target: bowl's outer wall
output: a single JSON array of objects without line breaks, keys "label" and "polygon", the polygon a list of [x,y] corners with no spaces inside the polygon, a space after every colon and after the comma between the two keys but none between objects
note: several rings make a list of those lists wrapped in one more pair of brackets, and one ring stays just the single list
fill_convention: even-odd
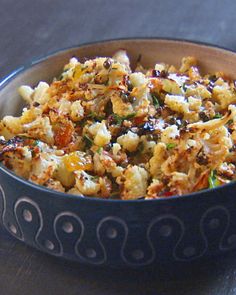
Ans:
[{"label": "bowl's outer wall", "polygon": [[[19,239],[35,247],[52,254],[81,262],[100,265],[105,264],[115,266],[137,266],[176,261],[189,261],[205,256],[218,254],[236,247],[235,185],[227,186],[193,195],[188,197],[172,198],[164,200],[127,202],[123,201],[108,201],[68,196],[32,185],[14,176],[4,168],[0,166],[0,210],[1,222],[10,233]],[[133,65],[141,53],[144,66],[151,66],[157,62],[166,62],[170,64],[178,65],[182,57],[192,55],[199,59],[202,70],[206,72],[223,71],[232,76],[236,67],[236,54],[219,49],[189,43],[166,40],[122,40],[83,46],[85,47],[69,49],[35,65],[20,73],[7,84],[0,89],[0,116],[19,113],[19,108],[22,104],[17,93],[17,88],[23,84],[35,85],[40,80],[49,81],[52,77],[57,76],[70,57],[111,56],[117,49],[122,48],[127,50]]]}]

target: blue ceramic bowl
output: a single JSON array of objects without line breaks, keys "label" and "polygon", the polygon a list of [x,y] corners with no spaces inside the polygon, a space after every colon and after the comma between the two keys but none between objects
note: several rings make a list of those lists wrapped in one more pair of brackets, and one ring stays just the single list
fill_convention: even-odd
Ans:
[{"label": "blue ceramic bowl", "polygon": [[[186,262],[199,259],[208,256],[217,255],[236,248],[236,204],[235,200],[236,184],[232,183],[215,189],[207,190],[179,197],[164,198],[157,200],[137,200],[133,201],[105,200],[94,198],[88,198],[60,193],[31,183],[17,176],[1,164],[0,169],[0,216],[2,225],[16,238],[38,249],[56,256],[84,263],[117,267],[157,265],[179,261]],[[0,116],[8,114],[17,114],[22,106],[21,101],[17,94],[17,88],[23,84],[35,85],[39,80],[48,80],[57,75],[71,56],[86,57],[110,55],[120,48],[126,48],[133,62],[141,53],[143,65],[148,66],[160,61],[177,64],[183,56],[192,55],[198,57],[202,71],[211,71],[222,70],[232,76],[236,67],[236,54],[226,50],[205,45],[183,41],[152,39],[133,39],[131,40],[115,40],[85,45],[60,51],[35,62],[15,72],[2,81],[0,85]]]}]

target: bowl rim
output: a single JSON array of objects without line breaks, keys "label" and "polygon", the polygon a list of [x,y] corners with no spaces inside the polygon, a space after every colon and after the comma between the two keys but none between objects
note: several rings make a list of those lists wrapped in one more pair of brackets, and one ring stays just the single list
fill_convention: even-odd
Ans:
[{"label": "bowl rim", "polygon": [[[184,43],[192,45],[203,46],[203,47],[215,49],[220,51],[229,53],[236,54],[236,51],[222,46],[200,41],[189,39],[176,38],[164,37],[128,37],[126,38],[114,38],[101,40],[97,40],[93,42],[89,42],[81,43],[73,45],[50,51],[46,54],[41,55],[37,57],[33,57],[30,61],[12,71],[1,79],[0,80],[0,91],[5,87],[15,78],[20,74],[28,70],[33,66],[41,63],[52,57],[70,50],[76,49],[87,46],[120,41],[135,41],[133,40],[142,41],[167,41],[179,43]],[[11,170],[6,167],[0,162],[0,170],[11,177],[25,185],[33,188],[42,192],[51,193],[50,196],[54,197],[56,195],[62,197],[66,197],[72,199],[84,201],[92,202],[119,203],[126,204],[133,203],[139,203],[168,202],[172,202],[178,200],[191,199],[189,198],[198,197],[209,192],[217,192],[225,188],[229,188],[235,185],[235,181],[213,188],[209,188],[187,194],[181,195],[177,195],[166,197],[162,197],[155,199],[136,199],[132,200],[112,199],[106,199],[95,197],[87,197],[60,192],[34,183],[16,174]]]}]

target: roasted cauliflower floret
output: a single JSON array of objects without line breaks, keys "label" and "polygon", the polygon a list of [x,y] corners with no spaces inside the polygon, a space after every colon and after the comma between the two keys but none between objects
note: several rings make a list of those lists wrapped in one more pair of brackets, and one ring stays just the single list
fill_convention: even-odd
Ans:
[{"label": "roasted cauliflower floret", "polygon": [[60,182],[60,181],[52,179],[49,179],[45,184],[46,187],[50,189],[58,191],[63,193],[65,192],[65,188],[63,186]]},{"label": "roasted cauliflower floret", "polygon": [[60,181],[61,184],[66,188],[68,188],[75,184],[75,177],[73,172],[68,170],[65,165],[64,161],[63,160],[63,156],[60,160],[59,158],[57,164],[57,168],[54,171],[53,175],[56,180]]},{"label": "roasted cauliflower floret", "polygon": [[32,162],[32,169],[29,176],[29,180],[33,182],[41,185],[45,184],[48,180],[52,178],[54,172],[57,167],[57,163],[51,159],[49,158],[47,154],[42,154],[38,157],[33,159]]},{"label": "roasted cauliflower floret", "polygon": [[32,154],[29,148],[20,146],[18,147],[11,146],[9,145],[4,153],[4,159],[3,163],[8,167],[12,169],[17,175],[20,175],[25,178],[28,178],[32,169]]},{"label": "roasted cauliflower floret", "polygon": [[131,103],[129,102],[124,102],[121,97],[120,95],[121,94],[116,91],[111,94],[111,100],[112,104],[113,112],[114,113],[122,117],[128,116],[129,115],[133,113],[134,113],[134,109]]},{"label": "roasted cauliflower floret", "polygon": [[38,117],[40,118],[35,118],[37,119],[31,122],[32,123],[25,124],[22,126],[23,130],[23,133],[30,137],[34,138],[38,139],[37,138],[48,143],[49,144],[53,144],[54,140],[54,137],[51,124],[48,117]]},{"label": "roasted cauliflower floret", "polygon": [[220,105],[222,109],[224,109],[228,107],[228,105],[235,103],[236,103],[236,93],[233,93],[230,89],[228,83],[224,83],[221,85],[216,85],[213,89],[213,97]]},{"label": "roasted cauliflower floret", "polygon": [[144,74],[139,72],[135,73],[132,73],[130,76],[130,81],[134,87],[139,87],[143,85],[145,85],[149,82],[148,81]]},{"label": "roasted cauliflower floret", "polygon": [[100,156],[97,152],[94,156],[94,168],[95,172],[99,175],[103,175],[105,172],[105,171],[110,174],[115,178],[116,178],[121,175],[124,169],[116,164],[111,155],[107,153],[101,153]]},{"label": "roasted cauliflower floret", "polygon": [[173,172],[171,175],[169,186],[174,188],[174,189],[177,193],[182,195],[183,194],[188,192],[189,191],[189,187],[191,187],[191,181],[188,176],[187,174],[179,172]]},{"label": "roasted cauliflower floret", "polygon": [[101,147],[106,145],[110,142],[111,138],[111,136],[110,132],[107,128],[104,120],[100,123],[95,123],[89,127],[89,131],[94,137],[94,142],[97,146],[101,146]]},{"label": "roasted cauliflower floret", "polygon": [[32,104],[32,96],[34,92],[34,91],[31,87],[26,85],[23,85],[19,87],[18,91],[20,95],[26,102],[30,104],[31,102]]},{"label": "roasted cauliflower floret", "polygon": [[129,73],[130,71],[130,63],[129,59],[125,50],[119,50],[113,55],[113,59],[126,67],[125,68]]},{"label": "roasted cauliflower floret", "polygon": [[173,126],[170,126],[164,129],[161,136],[161,140],[162,142],[167,144],[172,143],[176,143],[176,142],[180,135],[179,131],[176,125],[171,125]]},{"label": "roasted cauliflower floret", "polygon": [[173,80],[167,79],[163,79],[162,82],[162,89],[168,93],[170,93],[174,95],[178,95],[182,94],[182,92],[181,88],[177,82]]},{"label": "roasted cauliflower floret", "polygon": [[15,135],[23,132],[23,127],[22,127],[20,118],[11,116],[5,116],[2,121],[3,127],[4,129],[2,134],[8,139],[10,138],[8,137],[13,137]]},{"label": "roasted cauliflower floret", "polygon": [[138,135],[130,131],[128,131],[128,133],[121,136],[117,138],[117,143],[121,145],[124,149],[129,151],[130,152],[134,152],[136,150],[140,140]]},{"label": "roasted cauliflower floret", "polygon": [[82,194],[90,196],[96,196],[98,193],[100,189],[100,185],[97,178],[90,175],[84,171],[80,170],[79,170],[75,172],[76,183],[76,187]]},{"label": "roasted cauliflower floret", "polygon": [[82,106],[80,101],[76,101],[71,104],[70,115],[71,118],[74,122],[82,120],[84,116],[84,110],[83,106]]},{"label": "roasted cauliflower floret", "polygon": [[124,184],[124,188],[122,192],[122,199],[128,200],[129,199],[137,199],[141,197],[145,197],[146,193],[148,177],[148,175],[147,171],[143,168],[136,166],[130,166],[125,170],[124,175],[124,180],[125,178]]},{"label": "roasted cauliflower floret", "polygon": [[48,101],[49,97],[48,93],[47,92],[49,88],[49,85],[45,82],[40,82],[36,88],[35,87],[34,91],[32,95],[32,98],[33,102],[36,102],[40,104],[44,104]]},{"label": "roasted cauliflower floret", "polygon": [[189,112],[189,104],[186,100],[184,96],[170,95],[167,94],[165,97],[165,104],[172,110],[179,113],[183,113],[184,114]]}]

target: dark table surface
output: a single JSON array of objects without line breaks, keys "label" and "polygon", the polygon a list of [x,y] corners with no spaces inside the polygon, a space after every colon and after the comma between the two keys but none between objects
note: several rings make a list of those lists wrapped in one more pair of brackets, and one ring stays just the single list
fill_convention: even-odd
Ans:
[{"label": "dark table surface", "polygon": [[[105,39],[136,36],[145,37],[151,36],[180,38],[211,43],[236,50],[236,0],[230,0],[164,0],[145,0],[55,0],[0,0],[0,79],[14,69],[34,58],[48,53],[56,49],[86,42]],[[185,266],[172,266],[139,271],[131,270],[116,270],[93,268],[57,259],[39,252],[13,239],[0,228],[0,295],[46,295],[50,294],[63,295],[79,294],[110,295],[123,294],[121,295],[143,294],[180,295],[184,294],[199,295],[231,295],[236,294],[236,253]]]}]

